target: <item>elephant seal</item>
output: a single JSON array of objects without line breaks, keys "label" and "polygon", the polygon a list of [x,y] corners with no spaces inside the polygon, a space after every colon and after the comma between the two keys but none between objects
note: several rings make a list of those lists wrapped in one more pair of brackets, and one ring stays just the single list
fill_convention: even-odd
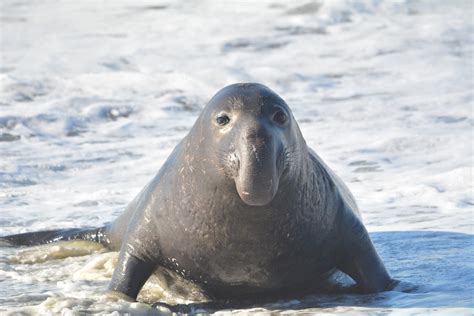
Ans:
[{"label": "elephant seal", "polygon": [[178,273],[201,288],[212,298],[270,297],[310,289],[335,269],[343,271],[353,279],[362,292],[377,292],[389,289],[393,283],[376,251],[362,222],[354,199],[343,183],[306,144],[288,105],[274,92],[260,83],[232,84],[219,91],[205,107],[187,136],[179,143],[155,177],[129,205],[123,214],[111,224],[97,229],[51,231],[2,237],[12,244],[34,244],[76,238],[98,241],[115,250],[120,250],[119,260],[110,284],[110,289],[135,299],[145,282],[155,270],[164,268]]}]

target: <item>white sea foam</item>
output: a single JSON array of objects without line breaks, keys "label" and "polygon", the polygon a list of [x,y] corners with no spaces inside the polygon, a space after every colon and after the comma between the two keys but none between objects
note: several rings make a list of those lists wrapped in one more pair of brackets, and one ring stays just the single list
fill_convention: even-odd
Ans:
[{"label": "white sea foam", "polygon": [[[183,1],[125,1],[93,2],[4,0],[0,5],[0,235],[57,228],[97,226],[112,221],[155,173],[180,139],[186,134],[207,100],[221,87],[234,82],[253,81],[268,85],[288,101],[309,145],[342,177],[356,196],[367,226],[392,276],[418,286],[410,294],[397,290],[373,296],[312,297],[280,302],[240,312],[315,312],[328,315],[343,314],[390,313],[396,315],[440,314],[473,314],[473,161],[473,9],[471,1],[339,1],[289,2],[278,0],[251,2]],[[110,303],[104,296],[113,266],[113,254],[93,253],[85,256],[60,259],[38,257],[35,264],[12,263],[9,259],[19,254],[12,248],[0,248],[0,313],[71,314],[82,312],[151,314],[158,311],[147,304],[121,301]]]}]

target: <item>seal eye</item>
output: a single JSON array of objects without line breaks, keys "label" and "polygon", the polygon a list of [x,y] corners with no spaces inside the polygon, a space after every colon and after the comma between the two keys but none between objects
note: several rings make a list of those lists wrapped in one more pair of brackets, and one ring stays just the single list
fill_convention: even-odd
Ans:
[{"label": "seal eye", "polygon": [[286,122],[288,118],[286,114],[281,110],[280,110],[276,112],[273,118],[274,121],[281,125],[285,123]]},{"label": "seal eye", "polygon": [[225,114],[221,114],[223,115],[219,115],[216,119],[216,123],[220,126],[224,126],[226,125],[230,122],[230,118]]}]

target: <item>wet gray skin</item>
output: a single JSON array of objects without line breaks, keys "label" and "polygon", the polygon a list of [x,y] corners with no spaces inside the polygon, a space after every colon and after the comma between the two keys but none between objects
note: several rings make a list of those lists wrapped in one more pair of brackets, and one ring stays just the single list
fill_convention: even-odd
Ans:
[{"label": "wet gray skin", "polygon": [[200,287],[211,297],[224,299],[240,297],[272,297],[310,291],[337,268],[355,279],[359,292],[374,292],[387,290],[394,284],[374,248],[360,217],[352,195],[341,181],[306,144],[287,104],[275,93],[261,84],[233,84],[218,92],[209,102],[186,137],[178,144],[156,176],[129,205],[124,213],[109,226],[68,235],[67,231],[45,232],[43,236],[36,235],[33,243],[29,234],[5,237],[11,244],[32,244],[64,239],[79,238],[99,241],[112,249],[120,250],[119,262],[112,278],[110,289],[135,298],[148,277],[159,267],[175,271]]}]

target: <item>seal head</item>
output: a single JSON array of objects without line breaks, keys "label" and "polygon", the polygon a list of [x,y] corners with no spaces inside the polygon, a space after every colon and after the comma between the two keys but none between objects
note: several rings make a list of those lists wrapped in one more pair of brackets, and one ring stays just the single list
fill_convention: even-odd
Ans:
[{"label": "seal head", "polygon": [[269,204],[273,199],[278,191],[280,180],[285,168],[285,149],[289,147],[288,141],[292,139],[293,129],[293,119],[288,105],[278,95],[268,88],[260,84],[252,83],[230,85],[219,91],[210,101],[200,118],[202,125],[204,120],[208,120],[209,132],[214,134],[206,138],[210,140],[214,138],[213,149],[219,157],[219,162],[224,173],[235,182],[235,187],[242,201],[246,204],[252,206],[261,206]]}]

